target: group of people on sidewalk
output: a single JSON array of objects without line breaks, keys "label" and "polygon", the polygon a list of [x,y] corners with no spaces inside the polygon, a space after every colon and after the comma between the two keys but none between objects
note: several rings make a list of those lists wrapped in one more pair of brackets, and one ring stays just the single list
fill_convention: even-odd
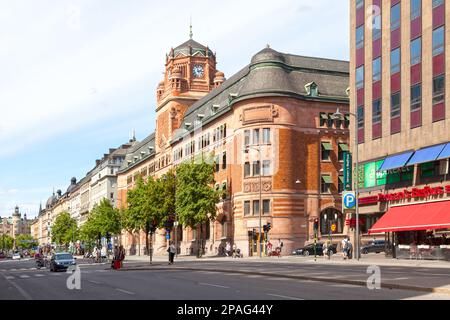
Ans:
[{"label": "group of people on sidewalk", "polygon": [[241,251],[234,242],[233,246],[229,241],[226,243],[225,250],[225,255],[228,257],[238,258],[242,257]]}]

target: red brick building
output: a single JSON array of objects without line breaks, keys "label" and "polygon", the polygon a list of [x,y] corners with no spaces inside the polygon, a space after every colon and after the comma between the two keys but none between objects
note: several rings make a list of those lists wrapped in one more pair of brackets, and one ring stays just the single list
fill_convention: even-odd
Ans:
[{"label": "red brick building", "polygon": [[[215,187],[225,189],[227,195],[218,205],[217,219],[206,226],[206,254],[221,254],[227,240],[235,244],[246,255],[256,254],[257,248],[251,232],[258,234],[260,209],[263,225],[271,223],[270,240],[275,243],[279,238],[283,240],[285,254],[313,239],[313,220],[326,213],[338,214],[338,232],[343,234],[344,218],[341,213],[341,179],[342,155],[348,144],[348,116],[342,121],[333,121],[330,116],[339,107],[343,113],[348,112],[348,62],[286,54],[275,51],[268,46],[254,55],[246,66],[227,79],[217,68],[215,54],[208,48],[191,39],[174,49],[166,56],[164,77],[156,91],[156,131],[140,142],[134,143],[118,175],[119,205],[126,206],[126,193],[134,184],[138,176],[160,176],[182,161],[212,157],[216,164]],[[178,246],[181,254],[191,254],[197,247],[197,230],[179,227],[177,233]],[[131,235],[124,232],[121,240],[130,254],[144,253],[144,235]],[[165,253],[164,230],[158,230],[155,240],[156,252]],[[324,222],[320,230],[326,235],[328,225]],[[259,198],[261,188],[262,204]]]}]

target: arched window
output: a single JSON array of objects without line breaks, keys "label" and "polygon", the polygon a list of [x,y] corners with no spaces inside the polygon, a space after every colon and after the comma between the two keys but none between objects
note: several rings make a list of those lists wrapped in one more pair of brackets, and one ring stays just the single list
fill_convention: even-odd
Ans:
[{"label": "arched window", "polygon": [[339,234],[343,233],[344,221],[344,216],[340,211],[333,208],[328,208],[324,210],[323,210],[320,215],[320,231],[322,235],[323,236],[328,235],[330,231],[330,227],[332,224],[336,224],[336,228],[335,232],[332,233],[335,234]]}]

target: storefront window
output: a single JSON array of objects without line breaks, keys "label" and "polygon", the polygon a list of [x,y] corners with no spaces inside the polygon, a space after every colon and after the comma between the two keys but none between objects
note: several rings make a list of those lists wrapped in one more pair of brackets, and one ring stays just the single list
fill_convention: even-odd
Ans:
[{"label": "storefront window", "polygon": [[436,164],[440,163],[438,162],[429,162],[427,163],[423,163],[419,165],[420,171],[420,176],[421,178],[432,177],[436,175]]},{"label": "storefront window", "polygon": [[374,213],[376,214],[372,214],[362,215],[361,220],[362,218],[361,225],[361,232],[364,234],[368,233],[369,229],[380,219],[383,214],[384,213]]}]

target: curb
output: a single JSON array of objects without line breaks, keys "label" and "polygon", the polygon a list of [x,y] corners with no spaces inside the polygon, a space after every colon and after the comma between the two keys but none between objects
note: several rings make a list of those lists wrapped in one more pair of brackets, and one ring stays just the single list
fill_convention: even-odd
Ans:
[{"label": "curb", "polygon": [[[187,267],[162,267],[155,264],[155,268],[126,268],[118,270],[119,272],[134,271],[166,270],[170,269],[177,270],[200,271],[206,271],[218,273],[231,273],[266,276],[273,277],[293,279],[302,280],[306,280],[322,282],[354,285],[367,287],[367,281],[357,280],[333,279],[327,279],[314,277],[294,275],[286,275],[267,272],[257,272],[242,270],[222,270],[206,269]],[[390,283],[381,283],[382,288],[425,292],[430,293],[436,293],[450,295],[450,288],[436,288],[422,287],[410,285],[406,285]]]}]

